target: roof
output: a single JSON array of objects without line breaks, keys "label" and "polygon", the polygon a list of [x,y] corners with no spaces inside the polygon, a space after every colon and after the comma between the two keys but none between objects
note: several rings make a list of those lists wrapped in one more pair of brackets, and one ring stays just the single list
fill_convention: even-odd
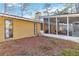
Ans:
[{"label": "roof", "polygon": [[[0,16],[2,16],[14,18],[24,20],[26,21],[30,21],[34,22],[34,19],[27,18],[14,15],[7,14],[1,13],[0,12]],[[37,20],[36,20],[36,22],[41,22]]]},{"label": "roof", "polygon": [[64,14],[62,15],[57,15],[45,16],[40,16],[44,18],[53,17],[79,17],[79,14]]}]

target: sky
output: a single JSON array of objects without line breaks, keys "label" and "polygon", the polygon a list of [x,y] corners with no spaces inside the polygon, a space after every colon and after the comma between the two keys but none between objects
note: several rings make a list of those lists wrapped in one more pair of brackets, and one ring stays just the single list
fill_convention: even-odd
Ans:
[{"label": "sky", "polygon": [[[35,12],[36,10],[38,11],[39,10],[40,12],[43,12],[45,9],[44,9],[44,3],[30,3],[30,5],[27,7],[27,12],[24,12],[24,17],[26,17],[26,18],[31,18],[35,16]],[[20,7],[18,3],[14,4],[14,6],[17,6],[13,8],[13,6],[11,6],[11,4],[8,4],[9,7],[12,7],[12,8],[10,8],[12,11],[9,11],[9,14],[17,15],[17,16],[21,16],[21,10]],[[50,7],[54,12],[56,9],[62,9],[64,7],[64,4],[61,3],[51,3],[51,6]],[[1,12],[4,12],[4,4],[3,3],[0,3],[0,14]],[[12,9],[13,8],[13,9]]]}]

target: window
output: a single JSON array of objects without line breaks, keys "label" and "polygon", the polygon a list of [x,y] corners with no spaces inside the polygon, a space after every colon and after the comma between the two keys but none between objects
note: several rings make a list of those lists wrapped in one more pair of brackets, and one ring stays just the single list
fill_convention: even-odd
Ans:
[{"label": "window", "polygon": [[11,38],[13,38],[13,31],[12,20],[5,20],[5,37],[6,39]]}]

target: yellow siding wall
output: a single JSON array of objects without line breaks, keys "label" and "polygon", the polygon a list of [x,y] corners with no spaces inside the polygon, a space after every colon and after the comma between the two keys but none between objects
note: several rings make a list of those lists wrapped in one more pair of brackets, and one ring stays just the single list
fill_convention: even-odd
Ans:
[{"label": "yellow siding wall", "polygon": [[41,23],[37,23],[37,35],[39,33],[41,29],[40,24]]},{"label": "yellow siding wall", "polygon": [[4,21],[2,17],[0,17],[0,42],[5,41],[3,40],[4,38]]},{"label": "yellow siding wall", "polygon": [[46,32],[48,28],[47,24],[43,24],[43,31]]},{"label": "yellow siding wall", "polygon": [[34,35],[34,23],[29,21],[18,20],[14,20],[13,23],[13,34],[15,39],[26,37],[29,37]]},{"label": "yellow siding wall", "polygon": [[[4,20],[12,20],[13,22],[13,39],[17,39],[21,38],[34,36],[34,22],[30,21],[26,21],[24,20],[18,19],[7,17],[0,17],[0,42],[7,40],[5,39],[4,28],[5,28],[4,25],[5,27]],[[37,23],[37,31],[39,34],[40,30],[40,23]]]}]

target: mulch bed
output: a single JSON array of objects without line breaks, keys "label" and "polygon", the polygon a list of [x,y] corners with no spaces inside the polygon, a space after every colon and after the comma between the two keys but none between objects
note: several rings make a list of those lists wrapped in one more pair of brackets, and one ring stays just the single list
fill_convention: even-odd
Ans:
[{"label": "mulch bed", "polygon": [[50,55],[48,56],[55,55],[62,55],[58,52],[61,52],[59,51],[65,48],[72,48],[72,49],[77,45],[79,45],[77,43],[69,41],[64,40],[60,40],[52,38],[45,37],[41,36],[38,36],[34,37],[24,38],[16,40],[12,40],[4,42],[1,42],[0,45],[0,55],[5,56],[22,56],[20,55],[25,56],[45,56]]}]

